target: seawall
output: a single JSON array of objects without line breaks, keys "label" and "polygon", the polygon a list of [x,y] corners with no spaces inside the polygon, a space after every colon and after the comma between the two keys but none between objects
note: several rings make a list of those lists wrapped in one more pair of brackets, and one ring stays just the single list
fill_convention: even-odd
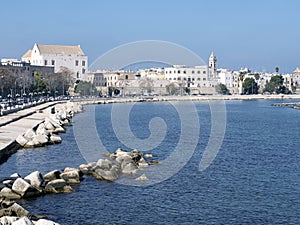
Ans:
[{"label": "seawall", "polygon": [[17,151],[20,147],[16,141],[17,136],[23,133],[27,130],[36,126],[40,123],[51,113],[50,111],[51,107],[63,104],[66,102],[49,102],[40,105],[25,109],[6,115],[0,116],[0,164],[4,161],[12,154]]}]

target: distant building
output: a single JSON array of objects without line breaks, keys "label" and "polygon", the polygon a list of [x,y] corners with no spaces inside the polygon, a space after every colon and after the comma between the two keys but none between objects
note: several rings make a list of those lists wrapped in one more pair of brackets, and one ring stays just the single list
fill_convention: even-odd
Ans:
[{"label": "distant building", "polygon": [[238,78],[240,73],[238,71],[234,71],[226,69],[218,69],[217,71],[218,83],[221,83],[225,85],[229,90],[231,94],[237,94],[238,92]]},{"label": "distant building", "polygon": [[299,92],[300,92],[300,68],[296,68],[293,74],[293,85],[297,88],[296,91]]},{"label": "distant building", "polygon": [[54,67],[54,72],[56,73],[60,71],[64,67],[69,69],[73,73],[73,77],[78,80],[86,80],[86,75],[88,68],[88,57],[84,53],[79,45],[75,46],[48,45],[35,44],[32,50],[28,50],[22,57],[22,61],[28,62],[32,65]]}]

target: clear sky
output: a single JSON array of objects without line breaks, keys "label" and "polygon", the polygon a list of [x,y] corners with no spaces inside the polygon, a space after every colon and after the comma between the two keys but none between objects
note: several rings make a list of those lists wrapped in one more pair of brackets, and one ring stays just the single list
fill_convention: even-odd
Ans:
[{"label": "clear sky", "polygon": [[254,71],[264,71],[273,72],[276,66],[280,67],[280,72],[292,72],[296,67],[300,67],[300,17],[299,13],[300,1],[296,0],[253,0],[249,1],[239,0],[187,0],[183,1],[177,0],[125,0],[87,0],[83,1],[71,0],[26,0],[6,1],[2,0],[0,6],[1,35],[0,40],[0,58],[10,57],[19,58],[36,43],[45,44],[80,45],[85,53],[89,58],[90,63],[110,49],[129,42],[145,40],[160,40],[173,42],[188,48],[207,61],[212,50],[216,54],[218,61],[218,67],[233,69],[239,69],[243,67],[247,67]]}]

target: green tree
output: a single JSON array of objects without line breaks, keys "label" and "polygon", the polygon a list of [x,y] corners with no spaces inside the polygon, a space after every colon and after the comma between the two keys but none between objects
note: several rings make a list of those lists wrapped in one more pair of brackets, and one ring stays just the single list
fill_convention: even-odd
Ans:
[{"label": "green tree", "polygon": [[97,90],[95,86],[90,82],[86,81],[79,81],[75,87],[75,93],[78,93],[83,96],[92,95],[93,95],[97,94]]},{"label": "green tree", "polygon": [[254,76],[256,81],[258,81],[260,77],[261,76],[257,73],[255,73]]},{"label": "green tree", "polygon": [[254,79],[249,77],[245,79],[243,83],[243,94],[258,94],[258,86]]},{"label": "green tree", "polygon": [[229,94],[229,90],[227,89],[226,85],[225,85],[221,83],[220,83],[216,85],[215,88],[215,89],[218,94],[227,95]]},{"label": "green tree", "polygon": [[283,85],[284,81],[284,78],[280,75],[274,75],[269,82],[265,85],[264,92],[268,92],[272,94],[276,93],[277,94],[281,94],[279,93],[285,94],[289,94],[290,92],[290,90]]},{"label": "green tree", "polygon": [[39,75],[37,71],[35,71],[34,74],[34,83],[31,85],[30,90],[31,92],[42,93],[47,91],[47,87],[45,82],[44,81]]}]

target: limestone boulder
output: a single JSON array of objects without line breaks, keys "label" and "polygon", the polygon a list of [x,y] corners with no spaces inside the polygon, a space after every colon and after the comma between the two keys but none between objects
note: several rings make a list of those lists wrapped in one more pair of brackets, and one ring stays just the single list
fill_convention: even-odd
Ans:
[{"label": "limestone boulder", "polygon": [[33,141],[31,140],[29,141],[22,147],[27,148],[31,148],[35,147],[36,143]]},{"label": "limestone boulder", "polygon": [[72,192],[72,188],[67,183],[64,179],[55,179],[57,180],[53,180],[46,184],[45,191],[48,193],[65,193]]},{"label": "limestone boulder", "polygon": [[49,132],[53,132],[55,129],[55,127],[49,119],[45,119],[44,123],[45,129]]},{"label": "limestone boulder", "polygon": [[34,130],[33,129],[29,129],[25,132],[24,137],[27,138],[29,140],[36,134]]},{"label": "limestone boulder", "polygon": [[25,147],[26,143],[30,140],[28,139],[21,134],[17,136],[16,141],[19,145],[23,147],[24,145]]},{"label": "limestone boulder", "polygon": [[118,179],[119,175],[119,169],[114,166],[115,167],[113,167],[109,170],[104,170],[100,168],[95,169],[95,170],[92,175],[97,179],[101,180],[112,181],[116,181],[114,180]]},{"label": "limestone boulder", "polygon": [[35,221],[35,225],[61,225],[58,223],[56,223],[50,220],[44,219],[39,219],[36,223]]},{"label": "limestone boulder", "polygon": [[27,217],[23,217],[21,218],[20,218],[12,223],[11,225],[34,225],[32,221]]},{"label": "limestone boulder", "polygon": [[40,188],[44,181],[42,174],[38,171],[35,171],[31,173],[24,178],[24,180],[29,181],[30,184],[35,187]]},{"label": "limestone boulder", "polygon": [[30,213],[25,209],[17,203],[13,203],[12,205],[7,208],[3,209],[0,210],[0,217],[7,216],[14,216],[19,217],[30,216]]},{"label": "limestone boulder", "polygon": [[38,134],[47,135],[45,136],[49,135],[49,131],[47,131],[47,129],[45,127],[45,123],[43,122],[39,124],[36,130],[36,134]]},{"label": "limestone boulder", "polygon": [[11,189],[7,187],[4,187],[0,192],[0,197],[4,197],[3,198],[12,200],[21,199],[21,195],[15,192]]},{"label": "limestone boulder", "polygon": [[134,163],[125,163],[127,164],[122,164],[122,172],[123,174],[127,174],[131,175],[129,174],[134,174],[138,172],[139,170],[136,164]]},{"label": "limestone boulder", "polygon": [[49,142],[48,138],[49,137],[45,134],[38,133],[32,137],[32,141],[34,142],[35,146],[43,146],[47,144]]},{"label": "limestone boulder", "polygon": [[54,144],[61,143],[62,142],[62,138],[58,135],[54,134],[51,134],[49,138],[49,142]]},{"label": "limestone boulder", "polygon": [[14,182],[12,188],[12,190],[22,196],[24,196],[27,190],[32,187],[28,182],[21,178],[17,178]]},{"label": "limestone boulder", "polygon": [[20,197],[30,197],[35,196],[41,194],[41,192],[37,189],[28,183],[28,182],[21,178],[17,178],[13,184],[12,188],[12,192],[13,191],[18,194],[22,196]]},{"label": "limestone boulder", "polygon": [[44,182],[47,183],[53,180],[59,179],[60,177],[61,172],[57,170],[52,170],[54,171],[51,171],[47,173],[43,176]]},{"label": "limestone boulder", "polygon": [[52,132],[55,133],[64,133],[67,131],[62,127],[58,127],[60,128],[54,128],[56,129]]},{"label": "limestone boulder", "polygon": [[85,175],[92,175],[93,171],[93,167],[94,168],[96,164],[94,161],[93,163],[83,164],[82,163],[79,167],[80,172]]},{"label": "limestone boulder", "polygon": [[96,164],[96,167],[101,169],[104,170],[110,170],[112,168],[113,164],[112,162],[106,159],[99,159]]},{"label": "limestone boulder", "polygon": [[68,183],[71,184],[79,184],[80,182],[80,177],[79,172],[76,168],[76,170],[72,170],[65,172],[61,173],[60,176],[63,179]]},{"label": "limestone boulder", "polygon": [[14,222],[19,219],[19,217],[13,216],[4,216],[0,218],[0,224],[3,225],[10,225]]},{"label": "limestone boulder", "polygon": [[144,174],[141,175],[141,176],[135,179],[135,180],[144,182],[148,180],[147,176]]},{"label": "limestone boulder", "polygon": [[18,173],[14,173],[9,176],[12,178],[20,178],[22,176]]}]

